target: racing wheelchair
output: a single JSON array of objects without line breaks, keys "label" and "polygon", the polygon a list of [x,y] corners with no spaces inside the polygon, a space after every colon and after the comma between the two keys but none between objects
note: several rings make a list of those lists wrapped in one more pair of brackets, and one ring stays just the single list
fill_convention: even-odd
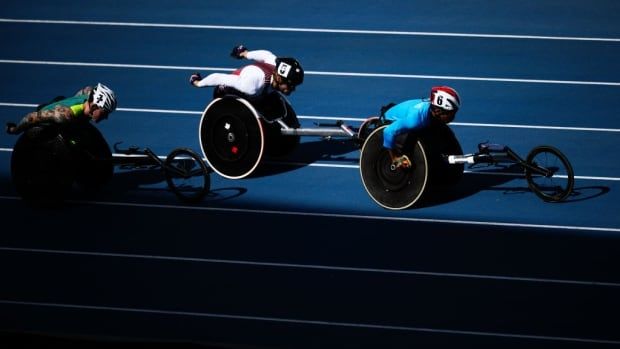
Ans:
[{"label": "racing wheelchair", "polygon": [[524,159],[508,146],[486,142],[478,144],[478,152],[464,155],[458,141],[448,126],[440,122],[433,122],[428,129],[403,136],[403,153],[407,155],[413,164],[410,168],[394,167],[388,152],[383,146],[383,129],[388,126],[377,119],[369,120],[367,125],[362,125],[360,132],[369,134],[363,145],[360,157],[360,173],[364,187],[372,199],[382,207],[394,210],[406,209],[420,203],[431,187],[439,185],[451,185],[456,183],[463,174],[465,164],[469,164],[469,168],[475,168],[479,166],[500,166],[506,164],[516,164],[522,168],[529,187],[538,197],[547,202],[561,202],[571,194],[574,186],[574,171],[567,157],[555,147],[544,145],[534,147]]},{"label": "racing wheelchair", "polygon": [[194,203],[200,200],[210,189],[209,169],[199,155],[188,148],[175,148],[163,161],[148,148],[142,151],[135,147],[125,150],[119,155],[113,155],[108,144],[98,129],[88,121],[61,124],[53,123],[41,123],[28,128],[17,140],[11,158],[11,177],[18,193],[24,200],[37,204],[55,205],[64,201],[75,185],[89,195],[102,189],[112,178],[115,166],[134,167],[149,165],[161,167],[169,188],[182,201]]},{"label": "racing wheelchair", "polygon": [[279,92],[275,91],[259,99],[254,99],[235,90],[230,88],[223,90],[215,89],[214,98],[203,111],[199,128],[199,138],[202,151],[210,167],[221,176],[231,179],[241,179],[249,176],[257,169],[265,155],[278,157],[287,155],[299,144],[301,136],[344,137],[355,137],[357,133],[353,129],[343,123],[338,123],[332,127],[324,127],[302,128],[295,112],[288,100]]}]

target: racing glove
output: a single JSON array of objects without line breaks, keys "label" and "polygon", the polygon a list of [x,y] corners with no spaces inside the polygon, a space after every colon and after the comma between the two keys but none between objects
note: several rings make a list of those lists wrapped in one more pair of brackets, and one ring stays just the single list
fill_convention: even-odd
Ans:
[{"label": "racing glove", "polygon": [[238,59],[242,59],[241,53],[248,51],[248,49],[243,45],[238,45],[233,48],[231,53],[231,57]]},{"label": "racing glove", "polygon": [[194,73],[190,76],[189,83],[193,86],[194,86],[194,82],[197,81],[202,80],[201,74],[197,72],[195,73]]},{"label": "racing glove", "polygon": [[406,169],[411,168],[412,164],[410,160],[407,155],[401,155],[392,161],[392,163],[390,167],[392,171],[393,171],[397,169],[402,168]]}]

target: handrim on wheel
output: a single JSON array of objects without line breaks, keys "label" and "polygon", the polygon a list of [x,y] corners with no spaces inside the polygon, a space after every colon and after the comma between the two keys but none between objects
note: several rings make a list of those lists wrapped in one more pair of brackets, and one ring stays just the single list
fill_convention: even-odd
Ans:
[{"label": "handrim on wheel", "polygon": [[383,130],[386,126],[382,126],[373,131],[364,142],[360,156],[360,172],[364,188],[375,202],[385,208],[395,210],[405,209],[415,204],[422,198],[427,186],[428,176],[428,160],[424,147],[420,141],[416,139],[408,143],[403,151],[412,160],[412,167],[408,169],[401,168],[394,170],[390,169],[391,161],[389,153],[383,146]]},{"label": "handrim on wheel", "polygon": [[210,167],[216,172],[224,177],[231,179],[240,179],[248,176],[256,169],[262,159],[265,142],[264,132],[258,114],[251,104],[242,98],[224,97],[213,100],[206,108],[201,118],[199,130],[199,137],[202,151]]}]

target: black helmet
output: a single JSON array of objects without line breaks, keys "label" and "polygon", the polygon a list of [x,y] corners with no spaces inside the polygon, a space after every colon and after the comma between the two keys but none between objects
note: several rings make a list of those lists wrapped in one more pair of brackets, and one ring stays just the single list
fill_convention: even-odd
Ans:
[{"label": "black helmet", "polygon": [[297,60],[293,58],[289,57],[276,58],[276,73],[283,78],[287,83],[293,87],[299,85],[303,83],[304,75],[303,69]]}]

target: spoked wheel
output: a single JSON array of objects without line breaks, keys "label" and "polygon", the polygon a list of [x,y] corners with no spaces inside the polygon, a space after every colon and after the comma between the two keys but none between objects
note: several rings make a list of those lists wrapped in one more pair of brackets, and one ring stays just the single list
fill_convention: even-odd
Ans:
[{"label": "spoked wheel", "polygon": [[572,192],[574,185],[574,171],[567,157],[556,148],[549,146],[537,146],[531,150],[526,159],[526,163],[533,168],[526,167],[525,172],[529,188],[539,197],[545,201],[552,202],[559,202],[565,200]]},{"label": "spoked wheel", "polygon": [[169,154],[164,162],[163,170],[169,187],[176,196],[183,201],[190,203],[198,203],[210,191],[210,180],[209,169],[200,156],[190,149],[186,148],[176,148]]},{"label": "spoked wheel", "polygon": [[248,176],[256,169],[260,162],[263,154],[265,140],[263,128],[257,113],[250,103],[243,99],[232,97],[214,99],[206,108],[202,116],[199,129],[199,135],[202,151],[212,169],[220,175],[230,179],[239,179]]},{"label": "spoked wheel", "polygon": [[428,162],[425,150],[421,142],[417,140],[405,146],[403,153],[407,155],[412,162],[412,167],[408,169],[399,168],[394,170],[391,169],[391,160],[388,152],[383,146],[383,129],[387,126],[382,126],[371,133],[363,145],[360,157],[360,172],[364,187],[370,196],[376,203],[385,208],[395,210],[405,209],[412,206],[422,198],[427,186],[428,176]]}]

